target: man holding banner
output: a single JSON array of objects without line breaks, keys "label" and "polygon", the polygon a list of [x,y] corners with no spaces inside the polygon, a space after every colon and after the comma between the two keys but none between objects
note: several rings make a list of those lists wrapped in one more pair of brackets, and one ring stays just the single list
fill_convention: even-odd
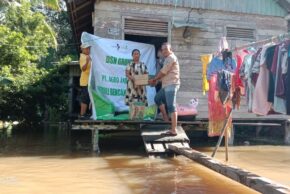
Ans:
[{"label": "man holding banner", "polygon": [[176,129],[177,125],[177,116],[178,118],[176,107],[176,96],[180,86],[180,70],[178,60],[174,54],[169,43],[164,43],[162,46],[162,53],[165,58],[163,67],[154,79],[149,80],[149,85],[155,85],[160,79],[162,83],[162,89],[156,94],[155,98],[155,102],[159,107],[164,121],[169,121],[169,117],[167,113],[166,108],[168,109],[169,116],[171,113],[171,129],[167,132],[162,135],[175,136],[177,135]]},{"label": "man holding banner", "polygon": [[81,46],[82,54],[81,52],[80,57],[79,61],[81,73],[80,81],[81,93],[80,97],[81,99],[81,107],[79,119],[87,119],[90,117],[86,114],[87,110],[87,109],[90,103],[90,99],[88,89],[88,84],[90,71],[91,65],[91,59],[89,55],[90,53],[90,45],[86,44],[82,44]]}]

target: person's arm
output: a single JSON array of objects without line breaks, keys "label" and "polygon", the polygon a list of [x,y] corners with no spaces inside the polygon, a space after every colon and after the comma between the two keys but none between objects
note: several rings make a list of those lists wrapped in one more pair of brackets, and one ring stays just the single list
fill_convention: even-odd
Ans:
[{"label": "person's arm", "polygon": [[153,78],[153,82],[156,82],[164,77],[166,74],[165,74],[161,71],[157,74],[158,75]]},{"label": "person's arm", "polygon": [[151,85],[155,85],[159,79],[160,81],[164,76],[168,74],[175,62],[173,58],[172,60],[171,60],[166,63],[166,60],[162,68],[158,73],[153,79],[149,80],[149,84]]},{"label": "person's arm", "polygon": [[87,54],[86,58],[86,62],[82,67],[82,71],[85,71],[87,68],[90,61],[90,58]]}]

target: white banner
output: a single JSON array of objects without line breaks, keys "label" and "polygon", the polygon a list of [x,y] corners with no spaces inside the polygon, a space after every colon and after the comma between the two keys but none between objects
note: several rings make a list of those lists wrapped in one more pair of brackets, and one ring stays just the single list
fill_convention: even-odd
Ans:
[{"label": "white banner", "polygon": [[[148,69],[150,75],[155,75],[156,71],[155,65],[156,61],[155,56],[155,47],[152,45],[123,40],[119,40],[109,39],[98,37],[94,35],[84,32],[81,38],[81,42],[85,44],[89,44],[91,47],[90,55],[92,60],[92,64],[90,80],[89,86],[97,92],[101,96],[105,99],[113,103],[115,107],[115,110],[119,112],[128,110],[124,100],[127,83],[127,79],[125,75],[125,69],[127,65],[132,59],[132,53],[131,55],[133,49],[139,49],[141,54],[140,61],[144,62]],[[155,88],[147,86],[147,95],[149,106],[154,104]]]}]

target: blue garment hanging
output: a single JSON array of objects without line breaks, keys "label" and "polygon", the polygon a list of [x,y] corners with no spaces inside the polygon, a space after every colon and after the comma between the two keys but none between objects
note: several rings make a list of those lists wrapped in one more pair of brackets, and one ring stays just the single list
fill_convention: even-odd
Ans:
[{"label": "blue garment hanging", "polygon": [[224,60],[226,61],[221,60],[219,57],[214,57],[208,66],[207,71],[207,79],[210,80],[211,76],[219,71],[225,70],[229,71],[233,73],[236,69],[237,67],[236,60],[228,57]]}]

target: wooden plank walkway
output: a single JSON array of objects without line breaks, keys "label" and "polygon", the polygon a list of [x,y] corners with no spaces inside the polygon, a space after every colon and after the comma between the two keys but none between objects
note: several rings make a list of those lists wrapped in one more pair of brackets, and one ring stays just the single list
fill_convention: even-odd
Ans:
[{"label": "wooden plank walkway", "polygon": [[[111,120],[75,120],[71,128],[73,130],[121,130],[119,131],[128,130],[140,130],[143,125],[169,125],[169,122],[159,121],[139,121],[125,120],[121,121]],[[235,117],[233,119],[233,126],[255,126],[260,127],[264,126],[273,127],[281,127],[282,130],[284,130],[284,140],[285,144],[290,144],[290,115],[275,115],[263,116],[257,117],[259,116],[252,117],[250,113],[248,118],[242,118],[244,117],[239,118]],[[208,123],[208,118],[202,118],[198,117],[191,121],[178,121],[178,125],[182,126],[184,130],[202,130],[206,131],[207,129],[204,125]],[[193,127],[198,126],[200,127]]]},{"label": "wooden plank walkway", "polygon": [[142,136],[145,147],[146,152],[150,155],[159,154],[169,153],[170,151],[168,148],[169,145],[173,145],[186,148],[189,148],[189,139],[181,126],[177,126],[177,136],[165,136],[161,134],[165,132],[166,132],[169,126],[170,125],[145,125],[140,129],[141,131],[141,136]]},{"label": "wooden plank walkway", "polygon": [[[154,128],[159,127],[156,133],[158,133],[154,141],[146,143],[144,142],[146,151],[153,153],[164,153],[168,152],[168,145],[176,143],[177,144],[174,145],[188,147],[188,142],[184,140],[180,141],[173,142],[167,141],[161,142],[156,139],[162,139],[160,135],[166,127],[171,124],[169,122],[159,121],[139,121],[125,120],[121,121],[103,120],[76,120],[72,123],[71,130],[91,130],[92,134],[92,144],[93,150],[99,152],[98,139],[99,131],[114,130],[126,131],[129,130],[145,130],[149,127],[148,133],[148,137],[154,138],[153,134]],[[265,117],[258,117],[238,118],[233,117],[233,126],[256,126],[260,127],[264,126],[273,127],[281,127],[284,132],[284,143],[290,145],[290,117],[286,115],[270,115]],[[202,130],[206,131],[207,129],[204,125],[208,123],[208,118],[202,118],[198,117],[192,121],[178,121],[178,125],[183,127],[178,128],[180,134],[184,133],[184,130],[196,130],[198,131]],[[233,144],[234,134],[234,128],[233,131],[232,138],[229,144]],[[180,138],[179,134],[176,138]],[[163,127],[159,128],[163,125]]]},{"label": "wooden plank walkway", "polygon": [[264,194],[285,194],[290,193],[290,188],[286,186],[276,183],[264,177],[255,174],[243,169],[233,166],[228,165],[212,158],[198,151],[182,147],[173,145],[169,145],[169,149],[180,155],[182,155],[211,169],[229,178],[255,190]]}]

